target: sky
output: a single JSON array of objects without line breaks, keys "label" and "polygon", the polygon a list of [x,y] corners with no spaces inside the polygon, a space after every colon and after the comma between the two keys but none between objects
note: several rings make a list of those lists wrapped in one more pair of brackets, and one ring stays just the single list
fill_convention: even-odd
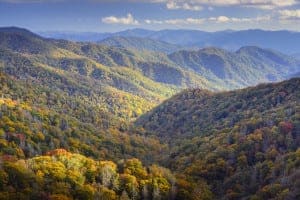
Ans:
[{"label": "sky", "polygon": [[169,29],[194,29],[206,31],[257,29],[272,30],[285,30],[300,31],[300,0],[0,0],[0,26],[16,26],[25,28],[35,31],[64,31],[87,32],[114,32],[136,28],[141,28],[154,30]]}]

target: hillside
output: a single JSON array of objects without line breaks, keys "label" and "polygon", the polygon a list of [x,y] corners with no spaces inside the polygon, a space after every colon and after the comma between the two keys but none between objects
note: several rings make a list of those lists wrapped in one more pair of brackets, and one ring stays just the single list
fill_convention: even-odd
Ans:
[{"label": "hillside", "polygon": [[[210,134],[217,130],[221,130],[228,125],[234,127],[236,123],[249,118],[255,117],[255,113],[251,113],[251,111],[263,114],[267,112],[271,113],[275,108],[276,113],[279,108],[283,109],[285,107],[293,107],[293,113],[297,111],[295,106],[299,106],[299,89],[297,86],[300,80],[299,78],[295,78],[281,83],[273,84],[262,84],[257,86],[244,89],[225,92],[214,93],[206,90],[197,89],[191,90],[186,90],[178,94],[167,100],[159,106],[139,118],[136,123],[143,126],[146,131],[152,131],[156,133],[160,133],[163,136],[168,136],[163,133],[172,133],[171,137],[174,139],[175,136],[184,137],[188,135],[194,136],[194,134]],[[214,120],[215,124],[209,124]],[[175,116],[177,112],[178,116],[176,118]],[[249,116],[245,113],[250,113]],[[200,128],[199,130],[194,128]]]},{"label": "hillside", "polygon": [[[150,138],[144,141],[142,137],[134,135],[130,136],[126,131],[129,123],[134,119],[149,110],[176,91],[174,87],[156,82],[144,76],[140,72],[127,67],[111,67],[103,65],[88,57],[81,55],[81,51],[76,53],[76,48],[81,48],[80,44],[66,42],[73,51],[61,47],[66,46],[64,41],[55,41],[41,38],[26,31],[11,30],[0,32],[0,70],[1,82],[0,86],[1,98],[1,120],[0,127],[1,137],[8,137],[9,133],[13,135],[12,140],[4,141],[1,152],[19,158],[27,158],[44,153],[55,148],[62,148],[89,156],[105,159],[125,158],[134,156],[149,157],[144,160],[152,160],[151,156],[157,153],[150,153],[152,148],[163,147],[158,141]],[[15,148],[21,142],[14,136],[20,134],[24,139],[24,144]],[[143,145],[133,145],[136,143]]]},{"label": "hillside", "polygon": [[[153,84],[147,86],[144,83],[147,77],[156,82],[166,84],[171,84],[178,88],[187,87],[198,87],[216,90],[217,89],[225,89],[224,85],[211,82],[189,70],[183,69],[168,59],[168,57],[164,54],[145,52],[139,52],[131,50],[109,47],[87,43],[75,43],[66,41],[46,39],[33,35],[30,36],[19,34],[18,31],[7,33],[4,30],[0,37],[1,48],[14,53],[25,54],[33,54],[39,63],[42,59],[44,63],[49,66],[61,67],[62,64],[66,65],[84,63],[88,66],[102,65],[102,69],[104,69],[109,76],[119,76],[118,80],[122,75],[125,82],[128,80],[130,85],[134,84],[134,86],[130,87],[130,92],[138,85],[144,84],[142,87],[152,87]],[[138,80],[133,83],[131,82],[139,76],[140,77],[146,76],[145,79]],[[127,91],[129,87],[121,88],[119,84],[112,86]],[[72,66],[77,68],[82,66]],[[90,74],[95,76],[95,72]],[[115,77],[112,81],[116,82]],[[78,72],[85,73],[84,71],[80,71]],[[45,54],[49,55],[46,58]],[[134,73],[135,78],[132,77]],[[130,75],[132,78],[128,79]]]},{"label": "hillside", "polygon": [[[99,71],[99,66],[94,73],[86,74],[85,70],[80,72],[82,63],[87,66],[92,66],[101,65],[102,71],[104,70],[108,77],[113,77],[108,84],[121,90],[143,96],[154,92],[157,99],[161,92],[170,94],[173,92],[166,92],[170,87],[177,91],[183,88],[197,87],[212,90],[223,90],[234,89],[254,85],[261,82],[280,81],[299,70],[299,62],[293,58],[275,51],[256,47],[244,47],[236,52],[232,52],[216,48],[206,48],[196,51],[181,50],[168,55],[164,53],[149,51],[143,51],[131,49],[112,47],[90,43],[78,43],[62,40],[44,39],[29,32],[23,35],[15,28],[2,28],[3,31],[0,37],[1,48],[14,52],[16,51],[22,54],[33,54],[37,61],[47,65],[66,69],[67,65],[71,65],[82,75],[95,77]],[[159,84],[159,87],[153,87],[154,84]],[[162,89],[159,91],[152,91],[158,88]],[[107,82],[109,79],[101,80]],[[165,86],[165,89],[160,88]],[[122,86],[118,83],[121,82]]]},{"label": "hillside", "polygon": [[283,80],[286,75],[299,71],[300,67],[300,61],[276,51],[249,46],[250,47],[243,47],[236,52],[232,52],[217,48],[209,47],[195,51],[189,51],[183,50],[168,55],[169,59],[178,65],[193,71],[209,80],[212,80],[216,82],[222,82],[230,88],[245,87],[245,86],[254,85],[258,83]]},{"label": "hillside", "polygon": [[[87,199],[145,198],[175,198],[178,186],[173,186],[176,182],[171,172],[151,163],[157,163],[165,156],[159,155],[166,150],[167,146],[153,137],[146,137],[129,132],[127,126],[134,119],[152,108],[164,99],[176,92],[179,87],[156,82],[146,77],[134,66],[123,66],[118,63],[127,59],[134,64],[134,59],[150,59],[149,57],[143,58],[141,54],[135,54],[131,51],[105,47],[86,43],[83,44],[42,38],[26,30],[21,30],[14,28],[0,30],[0,161],[1,165],[0,174],[0,199],[70,199],[74,198]],[[96,58],[102,59],[101,55],[106,56],[105,60],[112,61],[110,65],[102,65]],[[132,157],[140,158],[147,168],[142,166],[141,162]]]},{"label": "hillside", "polygon": [[[166,198],[174,195],[174,188],[175,180],[168,170],[151,163],[160,159],[160,152],[167,147],[154,138],[137,135],[126,131],[129,123],[133,119],[155,106],[158,102],[174,93],[176,89],[169,86],[152,81],[139,72],[129,68],[121,67],[117,69],[103,65],[75,51],[79,45],[66,42],[74,52],[60,47],[65,46],[65,41],[56,41],[45,39],[30,33],[26,30],[12,29],[1,29],[0,35],[0,199],[89,199],[146,198],[146,196],[155,196],[159,198]],[[140,161],[134,157],[140,158],[147,167],[147,171]]]},{"label": "hillside", "polygon": [[144,51],[151,51],[167,53],[171,53],[179,50],[183,48],[178,45],[171,44],[169,43],[147,38],[131,37],[123,37],[118,36],[114,37],[110,37],[105,39],[98,42],[100,44],[117,47],[130,49],[134,49]]},{"label": "hillside", "polygon": [[[299,78],[274,84],[264,84],[249,88],[225,92],[213,92],[205,89],[220,90],[242,87],[264,81],[280,80],[294,72],[299,71],[298,61],[281,53],[256,47],[244,47],[234,53],[216,48],[207,48],[196,51],[183,50],[167,55],[163,53],[144,51],[113,47],[90,43],[76,43],[63,40],[45,39],[24,29],[12,28],[1,28],[0,34],[0,199],[96,199],[176,199],[180,200],[209,199],[297,199],[300,193],[298,180],[300,163],[299,154],[300,139],[299,106]],[[188,87],[195,87],[199,89],[187,89],[172,97],[177,91]],[[167,169],[157,166],[156,164],[169,168],[172,172]]]},{"label": "hillside", "polygon": [[193,184],[197,185],[191,193],[196,190],[202,190],[214,195],[213,199],[295,199],[299,197],[299,182],[300,156],[299,152],[300,140],[300,98],[299,77],[290,80],[274,84],[263,84],[245,89],[219,93],[214,93],[197,89],[184,91],[176,95],[148,113],[139,118],[134,124],[143,135],[154,135],[169,144],[169,158],[165,160],[165,165],[172,169],[189,177],[191,184],[186,188],[192,188]]}]

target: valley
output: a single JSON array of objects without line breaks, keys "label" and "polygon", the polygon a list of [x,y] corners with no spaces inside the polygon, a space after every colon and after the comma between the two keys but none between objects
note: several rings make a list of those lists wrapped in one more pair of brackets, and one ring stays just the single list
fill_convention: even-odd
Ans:
[{"label": "valley", "polygon": [[76,42],[67,40],[46,38],[25,29],[14,27],[2,27],[0,33],[0,199],[205,199],[295,199],[299,198],[300,140],[300,102],[299,79],[300,63],[298,59],[275,50],[253,46],[245,46],[235,50],[228,50],[217,47],[196,48],[160,40],[155,37],[144,38],[145,31],[140,31],[141,36],[136,34],[137,30],[95,42],[87,41]]}]

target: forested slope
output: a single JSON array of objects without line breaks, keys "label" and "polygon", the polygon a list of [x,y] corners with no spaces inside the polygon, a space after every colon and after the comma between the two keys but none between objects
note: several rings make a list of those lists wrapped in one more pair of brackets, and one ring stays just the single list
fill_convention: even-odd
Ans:
[{"label": "forested slope", "polygon": [[[182,51],[169,55],[162,53],[130,50],[89,43],[78,43],[61,40],[45,39],[26,30],[15,28],[0,28],[0,199],[102,199],[179,199],[239,199],[243,198],[262,199],[297,199],[299,195],[299,95],[300,79],[296,78],[276,84],[264,84],[249,88],[227,92],[218,91],[242,87],[262,81],[280,80],[298,69],[298,61],[279,53],[254,47],[247,47],[234,53],[214,48],[209,48],[198,51]],[[199,89],[187,89],[171,98],[172,95],[187,87],[194,87]],[[231,65],[232,62],[238,63],[238,58],[244,61],[242,66]],[[213,72],[220,67],[226,71],[220,74]],[[172,172],[157,166],[156,164],[169,168]],[[225,76],[224,81],[216,76]],[[253,78],[255,73],[259,79]]]},{"label": "forested slope", "polygon": [[[204,190],[218,199],[239,199],[243,198],[258,199],[298,199],[300,194],[299,188],[300,150],[300,78],[296,78],[276,84],[264,84],[249,88],[229,92],[213,93],[197,89],[193,90],[187,90],[173,97],[139,119],[135,124],[144,135],[155,135],[163,141],[168,141],[170,157],[165,160],[165,165],[173,170],[189,177],[191,182],[186,186],[192,192]],[[194,190],[191,183],[196,183]]]}]

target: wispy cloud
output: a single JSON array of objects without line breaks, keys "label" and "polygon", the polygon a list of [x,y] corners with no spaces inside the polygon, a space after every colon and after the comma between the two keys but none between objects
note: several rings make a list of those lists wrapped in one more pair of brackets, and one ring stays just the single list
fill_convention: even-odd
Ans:
[{"label": "wispy cloud", "polygon": [[184,19],[175,19],[159,20],[145,20],[145,23],[148,24],[161,24],[178,25],[190,25],[201,24],[206,20],[203,18],[188,18]]},{"label": "wispy cloud", "polygon": [[219,17],[201,18],[193,18],[177,19],[157,20],[153,20],[149,19],[145,20],[145,23],[148,24],[162,24],[181,25],[194,25],[206,23],[237,23],[250,22],[248,23],[259,22],[267,21],[271,20],[271,17],[269,16],[261,16],[253,18],[239,18],[223,16],[217,16]]},{"label": "wispy cloud", "polygon": [[296,19],[300,20],[300,9],[296,9],[298,10],[281,10],[279,11],[280,17],[280,19],[287,20],[298,20]]},{"label": "wispy cloud", "polygon": [[167,9],[174,10],[180,9],[185,10],[199,11],[203,9],[203,7],[198,5],[180,2],[170,1],[169,3],[168,1],[166,5]]},{"label": "wispy cloud", "polygon": [[126,0],[129,2],[137,2],[158,3],[165,3],[167,8],[170,9],[196,10],[200,10],[204,7],[210,8],[213,7],[226,7],[230,6],[243,7],[250,7],[260,9],[272,9],[298,5],[300,4],[300,0]]},{"label": "wispy cloud", "polygon": [[102,22],[108,24],[116,24],[133,25],[139,25],[139,21],[135,19],[134,18],[131,13],[128,13],[126,17],[121,17],[111,16],[102,18]]},{"label": "wispy cloud", "polygon": [[207,20],[214,22],[221,23],[227,23],[232,22],[230,23],[235,23],[250,22],[248,23],[256,22],[260,22],[267,21],[271,20],[271,16],[261,16],[253,18],[242,18],[230,17],[224,16],[220,16],[218,17],[211,17]]},{"label": "wispy cloud", "polygon": [[[300,5],[300,0],[76,0],[84,2],[90,1],[91,2],[108,3],[106,2],[115,3],[123,2],[134,3],[164,3],[168,9],[174,9],[195,10],[201,10],[205,6],[210,7],[231,6],[248,7],[252,7],[260,9],[267,9],[280,8],[289,6]],[[0,0],[0,2],[20,3],[45,2],[70,1],[71,2],[75,0]]]}]

